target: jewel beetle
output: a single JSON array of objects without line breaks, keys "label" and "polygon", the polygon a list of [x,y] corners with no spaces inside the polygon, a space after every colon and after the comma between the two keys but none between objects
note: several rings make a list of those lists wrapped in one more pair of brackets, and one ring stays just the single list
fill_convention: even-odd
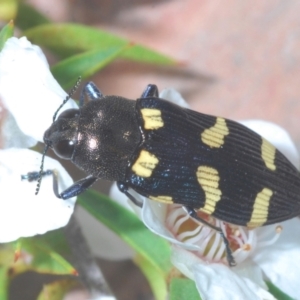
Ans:
[{"label": "jewel beetle", "polygon": [[[228,264],[232,267],[235,263],[227,239],[221,228],[216,227],[200,217],[196,212],[200,211],[226,222],[251,228],[276,223],[300,215],[300,173],[283,154],[264,138],[241,124],[224,118],[204,114],[180,107],[160,98],[156,85],[148,85],[138,100],[131,100],[118,96],[104,96],[93,83],[89,81],[82,90],[78,109],[69,109],[62,112],[56,120],[57,111],[50,127],[44,134],[45,152],[51,147],[59,157],[70,160],[89,175],[75,183],[60,194],[54,184],[54,191],[57,197],[67,199],[81,193],[99,179],[116,181],[119,189],[124,193],[137,205],[141,205],[137,199],[130,193],[129,188],[150,199],[170,204],[174,203],[181,204],[192,218],[218,231],[225,242]],[[42,165],[38,181],[45,173]],[[36,172],[26,177],[37,177]]]}]

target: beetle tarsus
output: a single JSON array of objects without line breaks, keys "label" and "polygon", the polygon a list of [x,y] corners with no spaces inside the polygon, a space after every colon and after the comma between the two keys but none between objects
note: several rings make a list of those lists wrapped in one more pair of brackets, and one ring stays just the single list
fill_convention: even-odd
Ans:
[{"label": "beetle tarsus", "polygon": [[222,238],[225,245],[226,253],[227,260],[230,267],[236,266],[236,263],[232,254],[232,252],[230,248],[228,240],[225,236],[222,230],[220,228],[221,232],[220,230],[219,232]]},{"label": "beetle tarsus", "polygon": [[232,252],[230,248],[228,240],[222,230],[222,229],[211,224],[205,220],[198,216],[197,212],[192,208],[190,207],[184,206],[185,211],[186,210],[190,217],[191,217],[197,221],[213,229],[218,232],[221,236],[225,245],[226,252],[226,256],[229,266],[232,267],[236,265],[236,263],[233,257]]},{"label": "beetle tarsus", "polygon": [[70,198],[74,197],[82,193],[94,183],[97,179],[96,177],[88,176],[76,182],[65,190],[63,192],[59,193],[58,183],[58,179],[59,175],[57,170],[46,170],[41,173],[37,171],[31,172],[26,173],[28,174],[22,175],[21,176],[21,180],[26,180],[30,182],[34,181],[38,181],[41,177],[52,175],[53,179],[53,191],[56,197],[60,199],[66,200]]},{"label": "beetle tarsus", "polygon": [[[35,171],[31,172],[26,173],[28,174],[21,175],[21,180],[27,180],[29,182],[37,181],[39,179],[40,173],[41,172]],[[52,170],[45,170],[47,171],[43,171],[41,175],[42,176],[52,175]]]}]

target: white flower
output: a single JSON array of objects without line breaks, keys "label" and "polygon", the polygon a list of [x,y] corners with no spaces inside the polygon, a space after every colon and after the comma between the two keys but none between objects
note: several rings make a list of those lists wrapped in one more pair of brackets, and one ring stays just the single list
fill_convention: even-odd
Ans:
[{"label": "white flower", "polygon": [[[50,176],[43,178],[41,189],[36,197],[35,192],[36,182],[21,181],[21,174],[25,174],[29,171],[39,170],[41,159],[41,155],[34,151],[27,149],[20,149],[12,148],[10,149],[0,150],[0,243],[9,242],[17,239],[20,237],[26,237],[44,233],[50,230],[56,229],[66,225],[74,209],[75,199],[73,198],[65,201],[57,198],[53,193],[52,182],[52,177]],[[73,183],[71,178],[58,161],[48,158],[45,161],[45,169],[57,169],[59,176],[60,190],[65,189]]]},{"label": "white flower", "polygon": [[[43,141],[43,133],[51,124],[54,113],[67,95],[55,80],[50,72],[46,59],[40,48],[31,44],[25,37],[18,39],[13,37],[8,40],[0,54],[0,86],[1,132],[1,146],[6,149],[0,149],[0,242],[8,242],[23,237],[31,236],[44,233],[49,230],[53,230],[66,225],[74,209],[75,197],[66,201],[58,199],[54,196],[51,176],[43,179],[39,195],[35,196],[35,182],[21,181],[21,176],[32,171],[39,171],[41,160],[41,155],[34,151],[26,149],[36,144],[37,141]],[[59,184],[60,191],[71,185],[73,181],[57,161],[46,157],[45,162],[45,169],[56,169],[59,173]],[[77,106],[71,99],[62,110]]]},{"label": "white flower", "polygon": [[[298,286],[300,281],[300,220],[297,218],[277,224],[250,230],[243,227],[230,225],[214,219],[215,225],[222,228],[227,234],[237,265],[231,268],[227,266],[224,244],[219,234],[207,227],[194,222],[179,205],[168,205],[152,201],[135,193],[138,200],[143,201],[143,207],[139,213],[146,226],[155,233],[169,240],[172,244],[172,262],[182,273],[195,281],[200,295],[202,299],[244,299],[275,299],[269,292],[264,280],[270,281],[290,296],[300,299],[300,290]],[[274,124],[267,122],[257,120],[240,122],[264,137],[276,146],[295,166],[299,167],[299,157],[295,147],[286,131]],[[182,103],[182,98],[173,91],[163,91],[159,96],[179,104]],[[126,197],[117,191],[115,184],[110,191],[114,198],[123,201]]]},{"label": "white flower", "polygon": [[[5,106],[14,117],[19,127],[23,133],[34,138],[42,143],[45,130],[51,125],[54,113],[67,95],[65,91],[61,88],[50,72],[46,58],[39,47],[31,44],[25,37],[19,39],[12,37],[6,43],[0,54],[0,96]],[[68,101],[60,112],[67,109],[78,107],[74,101]]]}]

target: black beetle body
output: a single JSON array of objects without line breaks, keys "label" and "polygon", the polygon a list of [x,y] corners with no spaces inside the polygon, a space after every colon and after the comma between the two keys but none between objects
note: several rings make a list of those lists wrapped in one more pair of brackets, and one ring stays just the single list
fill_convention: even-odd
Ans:
[{"label": "black beetle body", "polygon": [[[89,175],[61,193],[55,192],[59,197],[66,199],[81,193],[98,179],[103,179],[117,181],[119,189],[123,192],[136,204],[141,205],[127,190],[131,188],[150,199],[167,203],[178,203],[183,205],[191,217],[219,231],[225,241],[229,265],[235,265],[226,238],[221,229],[210,224],[197,215],[198,210],[227,222],[242,226],[255,227],[270,224],[289,219],[300,214],[300,176],[298,170],[273,146],[258,134],[238,123],[224,118],[206,115],[180,107],[158,97],[158,91],[155,85],[149,85],[140,98],[135,101],[115,96],[103,96],[93,83],[88,83],[83,90],[80,102],[80,108],[64,111],[45,133],[44,142],[63,158],[69,159]],[[86,97],[89,101],[84,104]]]}]

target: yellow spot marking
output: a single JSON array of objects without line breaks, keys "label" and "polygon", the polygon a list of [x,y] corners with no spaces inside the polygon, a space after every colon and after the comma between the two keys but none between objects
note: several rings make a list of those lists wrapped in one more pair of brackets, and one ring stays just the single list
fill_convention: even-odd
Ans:
[{"label": "yellow spot marking", "polygon": [[144,121],[144,128],[148,130],[154,130],[160,128],[164,126],[164,123],[161,116],[161,111],[158,109],[144,108],[140,110]]},{"label": "yellow spot marking", "polygon": [[170,196],[160,195],[162,196],[149,196],[150,199],[153,200],[166,203],[170,204],[173,203],[172,197]]},{"label": "yellow spot marking", "polygon": [[273,171],[277,170],[276,169],[275,160],[276,148],[269,142],[263,138],[262,139],[261,151],[262,159],[264,160],[266,167]]},{"label": "yellow spot marking", "polygon": [[149,152],[145,150],[141,150],[140,154],[136,161],[132,167],[132,171],[138,175],[138,176],[145,177],[149,177],[153,174],[152,173],[159,161],[157,157]]},{"label": "yellow spot marking", "polygon": [[229,130],[227,126],[226,122],[224,118],[217,117],[216,120],[216,124],[213,126],[209,128],[204,130],[201,135],[201,139],[203,143],[204,143],[212,148],[219,148],[223,145],[225,141],[224,140],[225,136],[229,134]]},{"label": "yellow spot marking", "polygon": [[219,188],[219,182],[220,178],[217,170],[211,167],[205,166],[200,166],[197,170],[196,175],[199,183],[203,189],[205,193],[205,203],[204,207],[200,208],[199,210],[203,212],[208,214],[212,214],[215,210],[216,203],[221,199],[222,192]]},{"label": "yellow spot marking", "polygon": [[269,204],[272,196],[273,195],[273,191],[268,188],[263,188],[263,190],[257,194],[255,200],[251,217],[250,221],[247,224],[248,227],[257,227],[261,226],[267,221],[268,215]]}]

